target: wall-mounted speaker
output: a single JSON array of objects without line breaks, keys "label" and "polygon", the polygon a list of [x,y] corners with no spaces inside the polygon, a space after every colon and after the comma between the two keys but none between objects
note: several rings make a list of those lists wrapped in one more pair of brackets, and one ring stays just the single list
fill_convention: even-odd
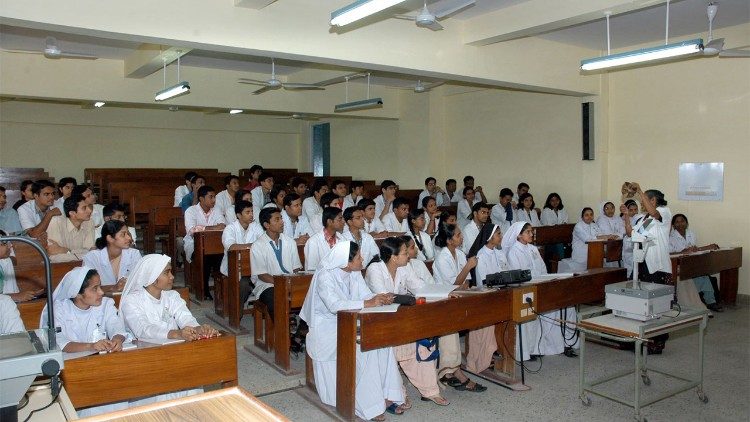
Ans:
[{"label": "wall-mounted speaker", "polygon": [[586,102],[582,104],[582,160],[594,160],[595,156],[595,141],[594,133],[595,135],[594,120],[594,102]]}]

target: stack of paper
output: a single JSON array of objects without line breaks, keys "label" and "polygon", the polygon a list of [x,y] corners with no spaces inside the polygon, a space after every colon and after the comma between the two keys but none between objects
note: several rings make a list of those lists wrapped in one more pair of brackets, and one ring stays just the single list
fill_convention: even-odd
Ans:
[{"label": "stack of paper", "polygon": [[450,293],[458,287],[457,285],[432,284],[426,285],[420,289],[414,290],[413,293],[415,297],[424,297],[428,301],[434,301],[444,299],[448,297]]}]

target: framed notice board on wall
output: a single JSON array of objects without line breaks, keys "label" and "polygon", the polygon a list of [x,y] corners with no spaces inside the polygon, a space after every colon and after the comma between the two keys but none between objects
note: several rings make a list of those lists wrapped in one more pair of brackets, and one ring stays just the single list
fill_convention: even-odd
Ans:
[{"label": "framed notice board on wall", "polygon": [[723,201],[724,169],[724,162],[704,163],[681,163],[678,170],[679,185],[678,198],[681,200],[698,201]]}]

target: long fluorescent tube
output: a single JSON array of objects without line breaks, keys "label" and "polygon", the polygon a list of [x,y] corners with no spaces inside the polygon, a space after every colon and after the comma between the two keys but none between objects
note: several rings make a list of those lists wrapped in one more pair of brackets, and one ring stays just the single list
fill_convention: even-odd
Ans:
[{"label": "long fluorescent tube", "polygon": [[178,84],[171,87],[165,89],[156,93],[155,101],[162,101],[186,94],[190,92],[190,87],[188,81],[183,81]]},{"label": "long fluorescent tube", "polygon": [[373,98],[364,100],[339,104],[335,105],[334,112],[342,112],[359,110],[375,108],[381,108],[383,104],[382,98]]},{"label": "long fluorescent tube", "polygon": [[106,104],[107,103],[100,101],[98,101],[94,103],[94,107],[99,108],[100,108]]},{"label": "long fluorescent tube", "polygon": [[584,60],[581,61],[581,71],[587,71],[596,70],[665,59],[670,58],[701,53],[703,49],[703,39],[694,39],[687,41],[621,53]]},{"label": "long fluorescent tube", "polygon": [[243,110],[239,109],[231,109],[229,112],[230,115],[238,114],[243,112]]},{"label": "long fluorescent tube", "polygon": [[335,26],[343,26],[368,16],[405,1],[406,0],[358,0],[353,3],[343,7],[331,13],[330,25]]}]

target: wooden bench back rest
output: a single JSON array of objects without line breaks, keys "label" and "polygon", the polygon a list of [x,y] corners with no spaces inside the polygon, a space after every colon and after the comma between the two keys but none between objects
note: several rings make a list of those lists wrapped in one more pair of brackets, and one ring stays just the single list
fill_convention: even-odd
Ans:
[{"label": "wooden bench back rest", "polygon": [[[144,237],[144,250],[148,253],[153,253],[155,250],[155,239],[158,234],[169,234],[169,228],[170,220],[177,218],[181,218],[183,214],[181,208],[170,206],[163,207],[154,207],[149,212],[149,216]],[[172,252],[170,251],[162,251],[168,255]]]},{"label": "wooden bench back rest", "polygon": [[[128,198],[128,213],[130,224],[135,224],[143,221],[148,222],[148,217],[143,218],[142,221],[138,220],[139,215],[150,214],[151,210],[157,208],[162,208],[171,207],[174,202],[174,195],[152,195],[130,194]],[[176,209],[181,211],[181,208],[174,208]]]},{"label": "wooden bench back rest", "polygon": [[195,243],[195,252],[198,253],[202,252],[203,255],[220,254],[224,254],[224,247],[222,241],[222,230],[209,230],[207,231],[197,232],[193,234],[193,236]]},{"label": "wooden bench back rest", "polygon": [[[45,278],[45,271],[41,260],[37,263],[33,263],[30,265],[19,265],[14,268],[16,280],[20,288],[22,286],[37,289],[44,288],[46,283]],[[59,262],[51,264],[52,280],[53,289],[57,286],[65,275],[74,268],[82,266],[82,261],[69,261],[67,262]]]},{"label": "wooden bench back rest", "polygon": [[534,232],[534,244],[540,246],[560,243],[567,244],[572,243],[573,230],[575,226],[574,224],[563,224],[561,225],[537,227],[533,228]]},{"label": "wooden bench back rest", "polygon": [[[178,237],[184,237],[186,231],[184,223],[184,219],[181,215],[180,217],[174,218],[170,220],[168,231],[169,232],[166,255],[171,256],[173,273],[177,268],[176,264],[178,255],[176,239]],[[185,277],[186,283],[188,283],[188,276],[186,272]]]},{"label": "wooden bench back rest", "polygon": [[54,182],[55,179],[50,177],[48,173],[42,168],[24,168],[4,167],[0,167],[0,186],[4,187],[9,191],[16,191],[20,190],[20,185],[23,180],[30,180],[34,181],[39,180],[48,180]]}]

